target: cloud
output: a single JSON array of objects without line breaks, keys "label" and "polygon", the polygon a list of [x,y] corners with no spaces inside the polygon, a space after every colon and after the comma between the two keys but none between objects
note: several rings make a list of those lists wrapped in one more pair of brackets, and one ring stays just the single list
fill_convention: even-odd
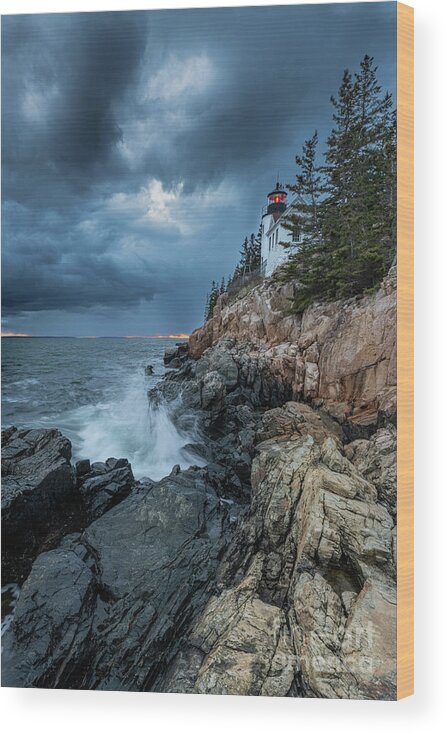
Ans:
[{"label": "cloud", "polygon": [[52,84],[43,89],[39,89],[34,85],[30,85],[24,92],[22,100],[22,108],[25,118],[31,122],[40,124],[48,121],[51,115],[52,109],[59,95],[59,90],[56,84]]},{"label": "cloud", "polygon": [[82,310],[82,333],[95,333],[89,326],[101,313],[111,315],[109,327],[126,334],[189,331],[202,319],[203,301],[209,282],[234,269],[243,237],[258,228],[260,208],[279,168],[286,182],[295,175],[294,158],[304,138],[318,128],[323,141],[332,124],[329,95],[336,92],[344,67],[355,67],[366,51],[376,57],[385,87],[395,88],[395,7],[393,3],[357,4],[346,6],[302,6],[6,16],[2,20],[2,83],[3,309],[11,331],[70,333],[77,329]]},{"label": "cloud", "polygon": [[[231,197],[237,200],[237,190],[226,182],[222,182],[217,186],[186,193],[184,181],[180,181],[170,187],[165,187],[162,181],[153,178],[135,194],[120,192],[113,194],[106,206],[112,211],[132,220],[142,226],[169,231],[175,230],[182,236],[186,237],[198,233],[203,226],[204,218],[217,209],[222,208]],[[91,222],[84,226],[93,226]]]},{"label": "cloud", "polygon": [[213,64],[207,55],[203,54],[183,59],[171,56],[167,61],[148,81],[146,99],[151,100],[160,100],[177,105],[187,103],[191,102],[191,96],[205,93],[212,83],[214,75]]},{"label": "cloud", "polygon": [[48,195],[62,202],[73,190],[76,194],[90,188],[93,182],[109,173],[107,168],[121,134],[114,107],[115,102],[125,93],[137,72],[146,44],[146,14],[91,13],[25,16],[7,16],[2,23],[4,84],[3,127],[8,144],[2,152],[5,172],[4,197],[41,206]]}]

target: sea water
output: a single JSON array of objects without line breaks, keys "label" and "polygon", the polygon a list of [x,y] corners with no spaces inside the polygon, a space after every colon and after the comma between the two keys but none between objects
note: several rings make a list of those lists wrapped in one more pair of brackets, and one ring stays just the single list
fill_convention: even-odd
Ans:
[{"label": "sea water", "polygon": [[[157,481],[170,472],[175,463],[184,468],[192,464],[201,464],[200,459],[185,447],[198,439],[193,420],[187,432],[173,423],[173,405],[158,401],[153,405],[146,394],[157,384],[166,372],[163,362],[164,349],[176,343],[170,339],[107,338],[2,338],[2,428],[13,425],[19,428],[57,428],[72,441],[73,459],[88,458],[92,461],[103,461],[110,457],[128,458],[136,478],[149,477]],[[153,365],[153,375],[146,376],[144,369],[148,365]]]}]

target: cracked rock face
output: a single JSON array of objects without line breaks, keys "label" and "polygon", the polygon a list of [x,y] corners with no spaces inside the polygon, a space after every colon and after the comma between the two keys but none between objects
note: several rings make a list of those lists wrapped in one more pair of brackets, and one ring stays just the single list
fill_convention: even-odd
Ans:
[{"label": "cracked rock face", "polygon": [[70,463],[71,455],[71,444],[58,430],[19,430],[11,428],[2,432],[2,568],[3,582],[20,580],[28,575],[33,560],[52,534],[61,537],[69,516],[77,513],[74,504],[75,482],[74,471]]},{"label": "cracked rock face", "polygon": [[4,635],[2,660],[4,684],[20,687],[60,687],[87,654],[96,596],[95,579],[90,569],[79,556],[71,550],[61,548],[41,554],[35,562],[22,590],[15,613],[13,634]]},{"label": "cracked rock face", "polygon": [[[352,420],[352,438],[362,437],[370,424],[376,421],[378,413],[394,416],[396,408],[396,271],[393,267],[377,292],[373,295],[336,302],[310,305],[301,316],[288,315],[294,285],[290,283],[282,285],[268,279],[241,299],[230,303],[226,294],[219,298],[211,320],[191,335],[189,343],[189,354],[196,359],[206,355],[209,348],[224,339],[233,339],[251,346],[252,373],[256,372],[268,389],[263,392],[260,386],[251,384],[260,395],[260,400],[271,407],[284,403],[287,399],[318,399],[335,406]],[[268,373],[272,381],[288,387],[289,395],[279,395],[276,403],[268,397],[269,387],[275,398],[275,386],[268,384]]]},{"label": "cracked rock face", "polygon": [[[177,366],[150,395],[153,401],[168,401],[174,421],[185,430],[192,420],[204,439],[192,448],[207,464],[183,471],[177,466],[161,482],[136,482],[126,459],[110,459],[103,463],[83,460],[71,468],[69,443],[58,431],[5,431],[3,462],[7,544],[3,562],[12,580],[26,577],[11,626],[4,636],[3,685],[274,696],[394,699],[396,694],[396,443],[393,362],[395,291],[392,273],[374,296],[311,307],[299,318],[283,315],[286,291],[267,282],[234,305],[219,301],[214,319],[190,340],[194,360],[188,360],[185,347],[169,356],[169,366]],[[74,521],[66,521],[67,506]]]},{"label": "cracked rock face", "polygon": [[136,485],[129,496],[90,525],[81,533],[66,536],[59,547],[38,557],[22,590],[12,626],[4,637],[6,653],[3,659],[3,680],[6,685],[105,689],[114,690],[149,690],[153,688],[212,592],[219,557],[230,534],[229,523],[230,507],[219,499],[209,481],[205,470],[191,469],[183,472],[178,471],[156,484]]},{"label": "cracked rock face", "polygon": [[386,507],[378,501],[378,490],[345,455],[340,440],[322,422],[320,416],[306,406],[287,404],[284,408],[266,412],[258,436],[270,436],[259,444],[252,470],[252,497],[250,508],[227,551],[220,568],[221,591],[210,600],[188,640],[188,645],[172,663],[169,680],[170,690],[251,695],[291,695],[351,698],[395,698],[395,632],[396,588],[392,546],[394,522]]},{"label": "cracked rock face", "polygon": [[77,470],[78,478],[78,490],[81,495],[87,517],[91,521],[96,519],[128,496],[135,482],[130,464],[126,459],[116,459],[110,458],[105,463],[97,462],[90,467],[90,463],[87,471]]}]

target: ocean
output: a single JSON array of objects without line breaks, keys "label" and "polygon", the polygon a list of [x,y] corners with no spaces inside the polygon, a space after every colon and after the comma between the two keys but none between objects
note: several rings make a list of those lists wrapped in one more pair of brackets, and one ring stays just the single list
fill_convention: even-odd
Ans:
[{"label": "ocean", "polygon": [[[166,339],[112,338],[8,338],[2,338],[2,428],[13,425],[19,428],[57,428],[72,441],[73,459],[88,458],[92,461],[103,461],[110,457],[125,457],[130,461],[136,478],[149,477],[157,481],[170,472],[173,465],[178,463],[184,468],[200,461],[183,447],[197,439],[194,432],[187,434],[176,427],[171,420],[169,405],[152,405],[147,396],[148,390],[156,385],[166,372],[163,362],[164,348],[174,345],[178,340]],[[149,364],[153,366],[153,374],[146,377],[144,369]]]}]

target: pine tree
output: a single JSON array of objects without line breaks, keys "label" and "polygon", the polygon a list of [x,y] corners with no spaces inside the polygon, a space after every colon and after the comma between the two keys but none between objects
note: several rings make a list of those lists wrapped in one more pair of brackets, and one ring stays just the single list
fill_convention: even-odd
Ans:
[{"label": "pine tree", "polygon": [[326,156],[327,198],[324,204],[324,236],[331,254],[331,277],[334,287],[329,295],[344,296],[354,295],[378,283],[385,274],[392,260],[395,243],[395,232],[393,225],[395,206],[394,198],[395,158],[394,144],[395,134],[395,119],[392,112],[392,100],[389,94],[382,95],[372,57],[365,56],[353,80],[349,72],[345,72],[337,100],[333,98],[335,126],[328,140]]},{"label": "pine tree", "polygon": [[301,155],[296,156],[297,169],[295,184],[287,186],[294,195],[294,205],[283,221],[285,229],[289,230],[292,236],[291,240],[281,242],[282,246],[289,249],[292,253],[286,265],[282,269],[280,278],[287,279],[291,277],[299,280],[300,288],[295,306],[299,308],[318,296],[325,287],[325,282],[328,272],[327,252],[322,235],[322,199],[324,191],[321,169],[316,165],[316,158],[318,142],[318,135],[316,130],[312,137],[304,142]]},{"label": "pine tree", "polygon": [[210,309],[210,293],[207,293],[206,298],[206,300],[204,312],[204,320],[205,322],[208,321],[209,317]]},{"label": "pine tree", "polygon": [[206,304],[204,317],[206,322],[213,317],[214,308],[221,291],[220,292],[220,287],[213,279],[210,291],[206,299]]},{"label": "pine tree", "polygon": [[261,261],[261,247],[262,225],[260,225],[257,235],[253,233],[251,234],[249,242],[250,262],[250,272],[255,272],[260,269]]},{"label": "pine tree", "polygon": [[371,57],[365,56],[357,73],[353,76],[345,69],[337,97],[332,97],[334,127],[328,139],[324,165],[316,167],[317,134],[305,142],[301,156],[297,156],[298,171],[295,184],[288,188],[297,195],[292,211],[285,221],[287,229],[299,228],[301,235],[298,247],[295,242],[281,243],[291,249],[291,257],[278,276],[283,279],[295,278],[300,282],[294,308],[299,311],[317,298],[324,300],[357,294],[377,285],[386,273],[394,258],[396,242],[396,117],[390,94],[383,95],[377,79],[377,70]]},{"label": "pine tree", "polygon": [[322,242],[320,207],[322,195],[322,178],[320,169],[316,164],[316,154],[318,142],[318,135],[316,130],[313,136],[304,143],[301,156],[296,156],[296,163],[298,167],[295,184],[286,186],[294,195],[295,204],[291,212],[283,218],[284,226],[293,236],[291,241],[282,243],[285,248],[296,247],[296,233],[300,234],[300,241],[310,245]]}]

